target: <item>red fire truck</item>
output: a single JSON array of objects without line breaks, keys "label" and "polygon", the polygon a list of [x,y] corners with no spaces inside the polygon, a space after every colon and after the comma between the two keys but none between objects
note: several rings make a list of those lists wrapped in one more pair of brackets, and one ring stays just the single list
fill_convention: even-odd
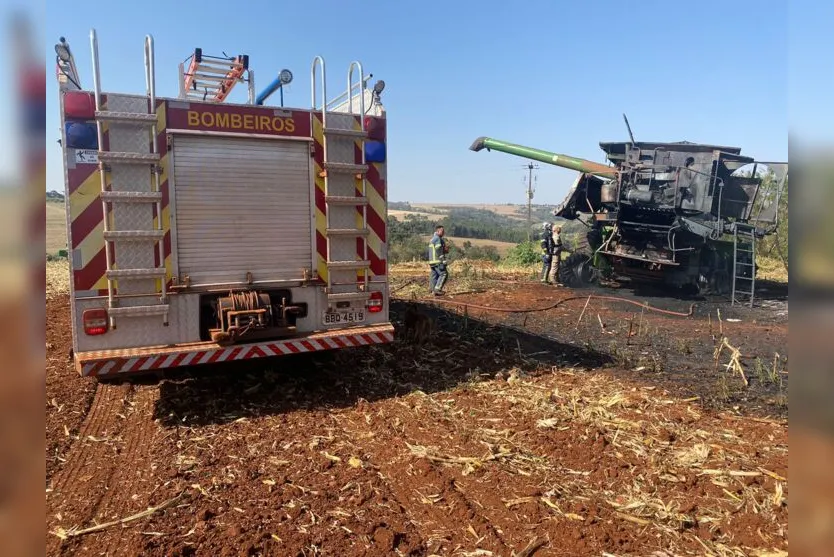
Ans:
[{"label": "red fire truck", "polygon": [[[144,95],[108,92],[102,85],[96,32],[91,30],[93,90],[82,89],[72,52],[64,38],[56,45],[67,214],[74,361],[80,375],[102,377],[222,362],[393,342],[393,327],[389,320],[386,233],[386,114],[380,98],[385,83],[379,80],[370,90],[360,62],[351,63],[342,95],[328,102],[325,61],[317,56],[311,66],[312,105],[303,109],[264,104],[265,98],[292,78],[287,70],[263,93],[256,96],[248,56],[211,57],[196,49],[187,64],[181,64],[178,97],[157,97],[153,37],[147,36],[144,43],[146,90]],[[248,103],[226,102],[237,83],[248,84]]]}]

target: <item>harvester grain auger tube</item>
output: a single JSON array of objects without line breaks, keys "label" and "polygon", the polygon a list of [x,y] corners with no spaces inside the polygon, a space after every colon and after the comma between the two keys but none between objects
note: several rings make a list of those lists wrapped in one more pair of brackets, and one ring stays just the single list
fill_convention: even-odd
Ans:
[{"label": "harvester grain auger tube", "polygon": [[617,173],[616,169],[600,163],[534,148],[502,141],[487,137],[480,137],[470,146],[470,150],[477,152],[485,148],[489,151],[494,150],[577,171],[583,173],[603,177],[615,177]]}]

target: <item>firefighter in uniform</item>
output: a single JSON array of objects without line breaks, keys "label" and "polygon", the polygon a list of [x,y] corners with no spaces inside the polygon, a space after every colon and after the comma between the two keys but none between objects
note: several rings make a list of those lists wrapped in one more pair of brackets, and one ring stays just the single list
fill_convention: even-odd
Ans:
[{"label": "firefighter in uniform", "polygon": [[554,251],[553,254],[553,275],[554,283],[561,284],[559,277],[559,273],[561,261],[561,256],[563,245],[561,235],[561,227],[556,227],[553,234]]},{"label": "firefighter in uniform", "polygon": [[543,263],[541,275],[541,282],[547,284],[551,283],[550,278],[553,256],[555,249],[555,244],[553,236],[552,224],[549,222],[544,222],[542,236],[540,243],[542,254],[542,261]]},{"label": "firefighter in uniform", "polygon": [[439,296],[443,294],[442,290],[448,277],[446,265],[446,256],[448,249],[445,243],[444,236],[444,226],[438,225],[433,236],[428,245],[428,257],[430,269],[430,289],[435,296]]}]

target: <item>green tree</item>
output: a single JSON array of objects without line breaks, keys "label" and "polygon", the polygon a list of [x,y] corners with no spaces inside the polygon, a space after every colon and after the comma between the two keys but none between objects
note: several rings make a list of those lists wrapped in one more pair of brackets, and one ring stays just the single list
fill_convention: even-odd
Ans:
[{"label": "green tree", "polygon": [[[787,180],[778,202],[776,227],[772,234],[762,239],[757,250],[759,256],[776,257],[780,259],[786,271],[789,271],[789,256],[788,233],[789,229],[788,214],[788,186]],[[760,191],[765,192],[760,199],[762,204],[773,203],[776,199],[776,193],[773,183],[776,177],[772,171],[763,177]],[[755,217],[760,206],[756,206],[753,215]]]}]

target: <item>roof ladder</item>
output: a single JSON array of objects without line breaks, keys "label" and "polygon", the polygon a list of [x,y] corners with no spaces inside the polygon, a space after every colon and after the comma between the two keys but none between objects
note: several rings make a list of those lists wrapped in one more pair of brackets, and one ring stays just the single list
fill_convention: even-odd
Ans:
[{"label": "roof ladder", "polygon": [[201,48],[196,48],[194,53],[186,61],[190,60],[187,70],[182,62],[179,67],[180,98],[189,100],[219,103],[224,102],[232,90],[238,82],[244,81],[244,73],[248,74],[250,104],[254,104],[254,82],[253,73],[249,68],[249,60],[248,55],[239,55],[235,57],[215,57],[203,55]]},{"label": "roof ladder", "polygon": [[755,226],[745,223],[736,222],[734,226],[733,241],[733,261],[732,284],[732,305],[745,303],[753,308],[754,299],[756,270],[756,230]]},{"label": "roof ladder", "polygon": [[[168,325],[169,304],[167,299],[160,180],[157,162],[161,159],[158,152],[153,37],[147,34],[144,47],[147,99],[122,97],[108,94],[107,109],[103,106],[96,32],[92,30],[90,35],[93,58],[93,72],[101,183],[100,197],[102,202],[108,300],[107,305],[111,328],[116,328],[116,317],[150,316],[161,315],[163,325]],[[104,139],[105,126],[109,127],[109,144],[151,146],[150,151],[105,150]],[[159,303],[146,305],[120,305],[121,300],[127,296],[157,297]],[[141,283],[152,279],[161,286],[149,292],[141,286],[130,286],[131,282]],[[149,203],[155,206],[157,220],[154,226]],[[119,294],[114,293],[114,284],[119,281]],[[128,266],[117,265],[116,259]],[[152,178],[142,167],[150,171]],[[153,263],[155,257],[159,264]]]},{"label": "roof ladder", "polygon": [[[319,56],[314,59],[311,70],[313,111],[321,110],[322,130],[322,169],[319,175],[324,180],[326,220],[325,236],[327,244],[327,292],[329,302],[369,299],[369,287],[370,263],[368,253],[368,237],[370,233],[367,217],[366,173],[368,169],[365,159],[365,140],[367,136],[364,121],[364,95],[365,81],[360,62],[352,62],[348,70],[347,85],[349,104],[347,113],[334,113],[327,110],[325,61]],[[322,99],[320,109],[316,97],[316,70],[318,65],[320,69]],[[359,112],[354,112],[351,91],[359,86]],[[362,258],[357,260],[356,239],[362,238]],[[353,84],[353,73],[358,70],[359,84]],[[362,158],[357,162],[355,154],[358,146]],[[361,206],[361,218],[356,214]],[[358,276],[361,271],[361,283]]]}]

